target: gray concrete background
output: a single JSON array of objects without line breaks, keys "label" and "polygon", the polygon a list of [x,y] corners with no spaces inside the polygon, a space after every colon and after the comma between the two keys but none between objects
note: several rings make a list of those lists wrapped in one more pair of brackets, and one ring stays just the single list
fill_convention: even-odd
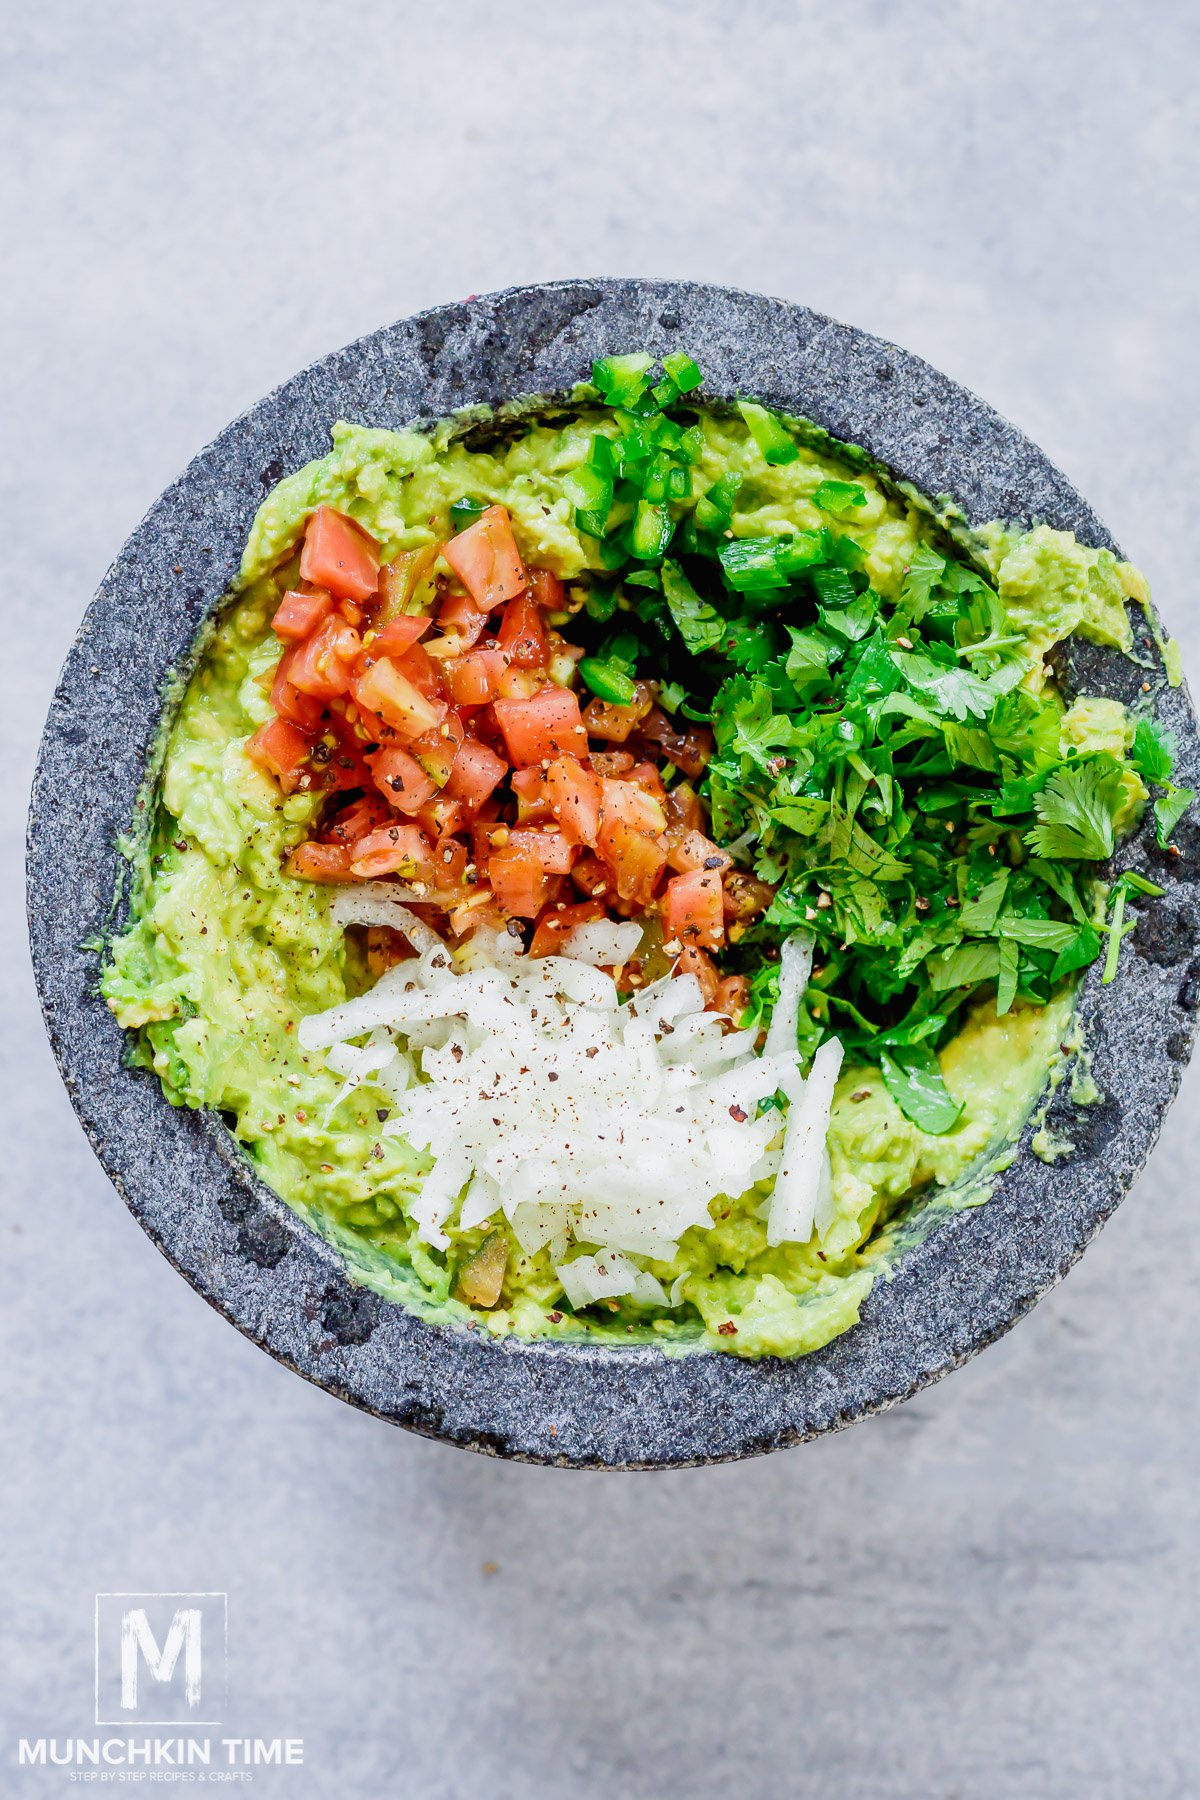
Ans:
[{"label": "gray concrete background", "polygon": [[41,718],[75,624],[112,554],[159,489],[225,421],[313,356],[418,307],[528,279],[624,272],[715,279],[798,299],[903,342],[982,393],[1049,449],[1147,570],[1195,677],[1200,661],[1193,522],[1200,475],[1196,210],[1200,25],[1188,4],[1050,3],[552,4],[167,4],[49,2],[5,9],[0,87],[4,278],[0,286],[0,386],[6,568],[0,1105],[4,1105],[1,1794],[57,1791],[65,1773],[16,1773],[15,1737],[92,1729],[92,1601],[96,1590],[229,1590],[232,1733],[304,1735],[306,1768],[260,1774],[255,1791],[308,1797],[743,1794],[754,1796],[1162,1796],[1200,1793],[1196,1626],[1196,1074],[1189,1077],[1147,1177],[1071,1278],[1002,1344],[908,1406],[834,1439],[752,1464],[659,1476],[578,1475],[498,1465],[396,1433],[305,1386],[241,1339],[175,1276],[123,1211],[79,1134],[42,1037],[24,950],[19,877],[24,805]]}]

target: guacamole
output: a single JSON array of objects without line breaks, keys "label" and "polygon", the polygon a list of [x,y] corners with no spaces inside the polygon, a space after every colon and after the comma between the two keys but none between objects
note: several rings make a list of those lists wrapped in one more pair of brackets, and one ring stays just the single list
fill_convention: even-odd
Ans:
[{"label": "guacamole", "polygon": [[[1137,725],[1115,701],[1058,698],[1044,657],[1071,632],[1128,651],[1132,642],[1126,603],[1148,595],[1135,569],[1043,525],[1027,533],[999,525],[953,543],[931,509],[900,493],[864,459],[762,409],[719,412],[695,404],[685,413],[689,493],[629,502],[632,561],[618,568],[584,471],[597,468],[596,442],[643,418],[583,393],[573,409],[529,413],[487,433],[468,421],[448,421],[426,434],[338,422],[329,454],[286,477],[261,505],[245,549],[239,581],[198,645],[132,840],[129,922],[113,942],[102,992],[131,1036],[131,1055],[159,1078],[172,1104],[216,1109],[267,1184],[337,1246],[355,1278],[427,1315],[526,1338],[587,1338],[792,1356],[815,1350],[853,1324],[913,1205],[978,1203],[1060,1057],[1070,1023],[1074,979],[1103,950],[1105,896],[1099,882],[1066,888],[1008,936],[964,944],[952,937],[965,906],[982,930],[1004,873],[1019,880],[1029,853],[1002,818],[971,842],[972,884],[931,910],[918,893],[902,950],[887,953],[931,970],[927,999],[888,1046],[839,973],[888,920],[853,910],[848,886],[836,934],[820,942],[831,907],[818,870],[804,887],[784,845],[822,807],[851,806],[846,855],[874,841],[860,827],[871,782],[889,805],[886,775],[856,748],[834,789],[766,799],[789,741],[764,712],[755,685],[787,667],[789,705],[865,641],[885,642],[863,601],[885,618],[905,606],[914,623],[884,644],[898,674],[886,727],[910,745],[939,725],[964,767],[1010,788],[1022,778],[987,743],[969,676],[922,658],[918,623],[927,629],[957,570],[994,607],[983,648],[1021,657],[1021,692],[1052,705],[1051,743],[1038,713],[1040,789],[1028,778],[1023,805],[1045,833],[1080,831],[1052,786],[1082,758],[1105,786],[1103,833],[1128,828],[1147,799],[1147,783],[1129,758]],[[846,1043],[827,1136],[834,1220],[818,1239],[769,1245],[762,1183],[713,1205],[709,1230],[689,1229],[671,1260],[644,1264],[673,1298],[668,1308],[626,1298],[573,1310],[546,1247],[501,1257],[502,1287],[495,1305],[470,1305],[461,1276],[496,1230],[486,1223],[464,1231],[449,1222],[448,1248],[421,1239],[413,1212],[430,1158],[387,1130],[388,1099],[366,1081],[347,1094],[322,1053],[301,1046],[304,1019],[370,989],[381,964],[369,934],[349,932],[332,915],[334,887],[290,873],[289,857],[315,833],[330,795],[323,787],[285,791],[245,746],[272,721],[272,677],[281,658],[272,622],[297,581],[297,548],[316,508],[334,508],[366,531],[385,560],[437,549],[460,521],[503,507],[528,566],[563,582],[567,614],[610,631],[609,649],[591,652],[593,683],[633,681],[617,638],[622,619],[636,626],[651,599],[700,660],[720,652],[695,601],[658,571],[677,567],[637,542],[644,507],[658,508],[669,529],[697,519],[707,497],[712,541],[732,581],[757,602],[752,631],[778,634],[777,663],[744,651],[715,701],[684,698],[681,683],[662,681],[659,696],[683,732],[697,716],[715,721],[717,756],[705,780],[715,838],[756,863],[772,908],[729,936],[748,1019],[765,1025],[778,987],[778,948],[784,929],[819,934],[814,982],[800,1047],[808,1054],[835,1030]],[[826,533],[843,573],[816,582],[820,622],[794,629],[760,603],[793,599],[807,577],[728,550],[759,545],[795,547]],[[922,803],[946,832],[973,802],[949,765]],[[885,899],[893,869],[880,848],[873,867]],[[927,570],[923,613],[909,602]],[[873,883],[855,875],[855,907]],[[427,581],[449,576],[430,560]]]}]

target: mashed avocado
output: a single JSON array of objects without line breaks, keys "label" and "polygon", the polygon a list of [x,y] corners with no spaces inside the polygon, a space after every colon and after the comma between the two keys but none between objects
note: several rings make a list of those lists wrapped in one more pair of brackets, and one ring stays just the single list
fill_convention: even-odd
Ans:
[{"label": "mashed avocado", "polygon": [[[387,1110],[368,1085],[336,1104],[340,1081],[297,1043],[297,1021],[371,985],[363,949],[330,918],[331,890],[284,874],[284,855],[304,837],[320,798],[282,792],[242,754],[247,737],[271,717],[267,676],[280,652],[269,622],[295,568],[288,563],[310,510],[325,502],[359,520],[390,556],[445,539],[449,507],[466,499],[508,508],[523,556],[571,581],[602,569],[596,541],[581,532],[564,479],[583,462],[596,435],[613,431],[611,414],[587,410],[531,424],[492,450],[470,449],[450,424],[427,435],[336,424],[331,453],[283,480],[258,511],[235,593],[207,635],[169,730],[135,856],[131,924],[113,946],[102,989],[118,1020],[133,1032],[133,1057],[158,1075],[172,1104],[218,1109],[266,1182],[337,1245],[357,1278],[430,1314],[479,1322],[496,1334],[656,1341],[788,1357],[818,1348],[852,1324],[889,1251],[888,1223],[932,1189],[975,1202],[982,1171],[1010,1145],[1043,1088],[1071,1016],[1069,976],[1045,1007],[1018,1002],[1000,1017],[992,999],[975,1005],[938,1057],[946,1088],[963,1109],[952,1129],[930,1136],[903,1114],[875,1066],[847,1065],[838,1083],[829,1142],[838,1220],[823,1244],[767,1246],[762,1191],[715,1203],[713,1230],[687,1234],[675,1261],[648,1267],[684,1304],[658,1318],[621,1300],[573,1317],[546,1254],[511,1256],[499,1307],[476,1314],[451,1296],[456,1272],[488,1232],[456,1233],[444,1254],[417,1243],[408,1210],[427,1163],[382,1129]],[[741,417],[699,413],[698,488],[740,476],[726,537],[759,538],[821,529],[829,515],[812,498],[821,485],[853,479],[862,494],[852,527],[872,589],[893,602],[920,548],[942,542],[928,514],[865,470],[803,444],[794,460],[771,464]],[[980,552],[1015,627],[1033,653],[1032,682],[1042,685],[1041,655],[1071,630],[1128,650],[1127,598],[1146,599],[1137,571],[1046,527],[1023,535],[995,527],[979,535]],[[1125,749],[1133,732],[1122,708],[1111,700],[1080,699],[1061,715],[1062,750]],[[1145,800],[1145,789],[1128,777],[1127,817]]]}]

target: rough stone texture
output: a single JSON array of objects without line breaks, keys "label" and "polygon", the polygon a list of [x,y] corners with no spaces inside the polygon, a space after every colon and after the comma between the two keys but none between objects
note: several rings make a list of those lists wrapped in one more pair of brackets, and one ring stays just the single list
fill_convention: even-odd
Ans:
[{"label": "rough stone texture", "polygon": [[[818,1354],[791,1363],[502,1341],[424,1323],[395,1304],[377,1305],[355,1295],[326,1246],[251,1174],[217,1119],[171,1109],[153,1077],[123,1066],[121,1034],[93,993],[97,957],[81,945],[105,929],[119,866],[113,837],[127,825],[159,719],[163,686],[234,572],[257,501],[280,473],[321,452],[337,416],[397,426],[471,406],[570,390],[597,356],[641,345],[658,353],[685,345],[706,370],[706,398],[753,392],[862,447],[924,493],[950,497],[969,519],[1045,520],[1100,545],[1112,542],[1085,502],[1040,451],[978,399],[900,348],[785,302],[697,284],[594,280],[520,289],[434,310],[367,337],[305,370],[229,427],[156,503],[115,562],[86,618],[53,700],[34,789],[28,848],[33,955],[50,1036],[74,1105],[103,1164],[146,1231],[199,1290],[275,1357],[385,1419],[490,1454],[580,1466],[664,1467],[757,1454],[821,1434],[909,1395],[999,1335],[1062,1275],[1141,1170],[1191,1045],[1198,899],[1192,858],[1157,861],[1169,894],[1150,907],[1120,982],[1104,990],[1093,970],[1081,1006],[1104,1106],[1080,1113],[1061,1089],[1051,1122],[1078,1143],[1075,1155],[1049,1168],[1023,1149],[987,1206],[954,1216],[873,1290],[859,1327]],[[1162,690],[1154,704],[1181,738],[1184,779],[1200,775],[1194,720],[1185,691]],[[1087,682],[1094,691],[1122,691],[1130,666],[1114,654],[1087,654]]]}]

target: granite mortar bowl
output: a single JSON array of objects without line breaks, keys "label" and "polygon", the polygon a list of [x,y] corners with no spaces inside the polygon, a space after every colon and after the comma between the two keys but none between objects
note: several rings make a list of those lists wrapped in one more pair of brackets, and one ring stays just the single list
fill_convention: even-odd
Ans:
[{"label": "granite mortar bowl", "polygon": [[[666,1467],[738,1458],[798,1443],[906,1398],[1007,1330],[1069,1267],[1142,1170],[1190,1052],[1200,984],[1200,830],[1184,821],[1175,857],[1159,854],[1146,828],[1117,857],[1152,871],[1167,893],[1146,905],[1116,982],[1104,988],[1094,967],[1078,1002],[1102,1099],[1083,1109],[1059,1086],[1047,1122],[1077,1145],[1074,1154],[1048,1167],[1030,1152],[1031,1126],[987,1206],[950,1215],[870,1293],[859,1325],[818,1353],[793,1361],[488,1339],[485,1333],[435,1325],[351,1282],[334,1251],[257,1178],[218,1116],[172,1109],[153,1075],[127,1066],[123,1034],[95,992],[104,936],[120,924],[118,836],[128,829],[159,727],[170,676],[186,663],[199,627],[232,582],[257,503],[282,474],[325,451],[335,418],[396,427],[526,395],[562,396],[589,374],[593,358],[618,351],[687,349],[705,370],[704,396],[717,402],[747,392],[861,447],[921,494],[952,499],[967,520],[1043,521],[1114,549],[1106,528],[1042,452],[973,395],[900,348],[792,304],[718,287],[659,281],[595,280],[535,285],[436,309],[378,332],[313,364],[230,425],[156,502],[109,570],[68,657],[46,722],[28,821],[28,897],[33,961],[51,1043],[73,1104],[103,1166],[143,1229],[194,1288],[266,1351],[333,1394],[406,1428],[481,1452],[565,1466]],[[1187,689],[1167,687],[1149,634],[1136,619],[1139,648],[1155,660],[1154,707],[1179,738],[1181,781],[1200,787],[1200,747]],[[1139,702],[1146,670],[1116,653],[1078,645],[1067,655],[1067,683]]]}]

